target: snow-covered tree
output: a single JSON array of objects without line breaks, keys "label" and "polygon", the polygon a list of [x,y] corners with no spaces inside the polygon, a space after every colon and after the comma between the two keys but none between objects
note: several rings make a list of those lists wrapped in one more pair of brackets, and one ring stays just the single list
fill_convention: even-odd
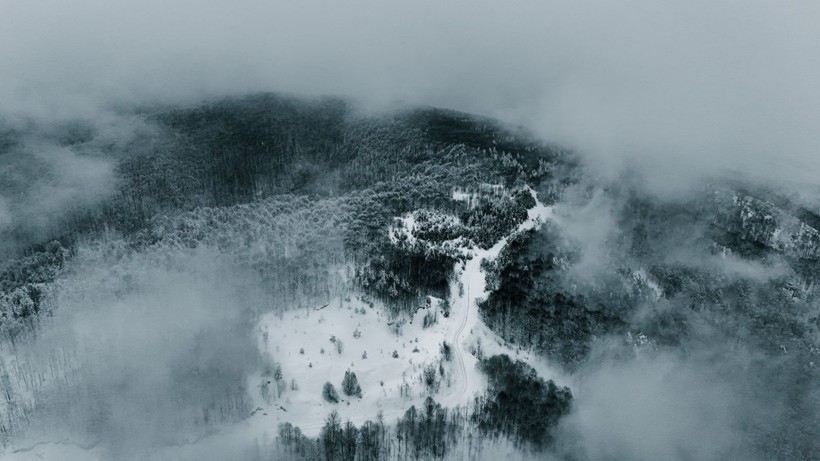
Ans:
[{"label": "snow-covered tree", "polygon": [[339,403],[339,396],[335,388],[332,383],[326,382],[323,387],[322,395],[325,400],[330,403]]},{"label": "snow-covered tree", "polygon": [[355,373],[347,370],[343,379],[342,384],[342,389],[345,395],[351,396],[362,397],[362,392],[361,388],[359,384]]}]

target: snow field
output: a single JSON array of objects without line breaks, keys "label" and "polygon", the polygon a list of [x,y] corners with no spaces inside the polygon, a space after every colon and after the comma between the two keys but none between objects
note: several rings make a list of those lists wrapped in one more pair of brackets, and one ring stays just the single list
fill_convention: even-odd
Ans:
[{"label": "snow field", "polygon": [[[411,322],[390,325],[382,310],[355,297],[348,300],[334,299],[327,307],[303,309],[265,316],[259,324],[260,350],[282,369],[282,379],[279,384],[270,376],[257,375],[251,378],[253,393],[261,410],[255,416],[277,422],[289,422],[299,427],[307,434],[317,434],[327,414],[336,409],[342,418],[360,423],[376,417],[379,411],[390,421],[414,404],[418,405],[429,395],[435,396],[435,388],[445,389],[452,381],[449,363],[443,362],[440,348],[448,327],[447,319],[443,317],[438,299],[430,298],[429,306],[417,310]],[[354,372],[362,389],[362,398],[344,395],[340,386],[346,370]],[[322,398],[322,388],[328,380],[334,385],[341,399],[340,403],[329,403]],[[434,367],[438,386],[429,386],[424,382],[423,373],[426,366]],[[437,316],[437,323],[423,329],[424,316],[429,313]],[[439,365],[443,365],[444,377],[440,374]],[[295,380],[296,390],[290,386]],[[337,346],[341,342],[341,353]]]}]

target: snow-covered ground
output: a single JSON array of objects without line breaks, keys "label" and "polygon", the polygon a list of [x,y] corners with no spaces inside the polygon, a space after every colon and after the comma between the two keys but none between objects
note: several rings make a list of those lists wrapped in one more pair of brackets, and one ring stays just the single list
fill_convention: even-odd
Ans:
[{"label": "snow-covered ground", "polygon": [[[336,299],[322,309],[313,308],[286,312],[280,316],[273,314],[264,317],[260,323],[260,349],[282,368],[281,394],[276,381],[268,377],[256,376],[250,379],[260,409],[253,417],[269,421],[273,425],[286,421],[298,426],[308,435],[315,435],[321,428],[328,413],[336,409],[342,418],[359,424],[375,417],[380,410],[388,422],[392,421],[413,404],[418,405],[427,395],[435,395],[434,390],[423,381],[424,366],[433,366],[441,388],[446,386],[450,374],[446,367],[443,380],[439,373],[440,347],[450,326],[440,309],[440,301],[432,297],[428,307],[419,309],[410,323],[390,325],[382,310],[355,297],[347,301]],[[347,369],[355,373],[363,392],[361,398],[344,396],[341,383]],[[324,401],[321,390],[327,381],[334,385],[342,401],[334,404]],[[428,313],[437,317],[438,323],[423,329],[424,317]],[[391,329],[400,329],[398,336]],[[336,346],[341,343],[341,352]]]},{"label": "snow-covered ground", "polygon": [[481,184],[478,188],[467,190],[458,189],[454,190],[451,197],[455,201],[465,202],[470,207],[474,207],[479,201],[480,197],[489,195],[500,196],[509,192],[507,190],[503,185],[497,184]]},{"label": "snow-covered ground", "polygon": [[655,301],[659,300],[663,295],[662,289],[655,279],[648,274],[644,268],[640,268],[633,272],[633,277],[635,281],[645,285],[651,290],[653,297]]}]

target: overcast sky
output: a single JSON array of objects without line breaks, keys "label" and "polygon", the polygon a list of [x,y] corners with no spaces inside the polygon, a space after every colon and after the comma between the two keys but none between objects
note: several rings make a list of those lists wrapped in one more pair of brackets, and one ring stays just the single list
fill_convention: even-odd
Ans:
[{"label": "overcast sky", "polygon": [[495,3],[460,0],[436,1],[210,1],[0,0],[0,113],[12,120],[24,114],[45,117],[91,116],[102,105],[126,101],[169,101],[258,90],[350,96],[378,109],[396,102],[430,104],[466,110],[525,124],[547,138],[578,149],[602,172],[614,172],[628,160],[639,160],[660,187],[670,186],[725,167],[763,176],[813,182],[820,171],[820,1],[720,1],[602,0],[561,2],[516,0]]}]

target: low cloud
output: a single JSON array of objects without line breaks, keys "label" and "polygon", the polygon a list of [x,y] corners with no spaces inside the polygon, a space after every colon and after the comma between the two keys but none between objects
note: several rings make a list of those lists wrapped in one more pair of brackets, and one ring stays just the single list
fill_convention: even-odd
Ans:
[{"label": "low cloud", "polygon": [[20,145],[0,156],[0,231],[3,242],[0,246],[0,254],[11,252],[21,246],[39,242],[43,239],[59,234],[59,227],[63,218],[80,213],[100,203],[115,192],[114,159],[83,152],[46,140],[23,140]]},{"label": "low cloud", "polygon": [[95,114],[62,117],[57,114],[53,117],[30,114],[19,119],[0,117],[0,255],[14,255],[23,247],[65,234],[67,218],[83,219],[116,193],[118,184],[116,166],[122,155],[129,155],[128,146],[152,127],[137,116],[99,108]]},{"label": "low cloud", "polygon": [[253,310],[261,300],[236,268],[223,263],[218,255],[208,251],[182,252],[164,248],[137,254],[123,254],[124,247],[116,241],[80,249],[78,258],[68,268],[69,273],[51,288],[46,302],[59,304],[52,318],[44,322],[38,339],[18,345],[16,356],[21,368],[55,378],[33,384],[29,389],[17,388],[14,400],[24,402],[28,394],[34,396],[38,405],[26,424],[15,420],[13,427],[28,427],[24,438],[17,442],[23,446],[41,441],[69,440],[78,447],[93,447],[108,459],[144,459],[158,447],[188,445],[228,423],[246,418],[249,410],[247,378],[257,364],[257,351],[252,330]]},{"label": "low cloud", "polygon": [[[640,460],[683,460],[762,459],[757,454],[752,433],[745,432],[743,418],[749,415],[747,409],[764,402],[749,399],[741,380],[744,374],[741,356],[725,357],[720,361],[668,352],[650,352],[635,359],[624,361],[609,360],[590,366],[579,374],[579,383],[573,390],[576,397],[574,410],[563,428],[574,435],[566,438],[580,443],[580,447],[572,447],[592,460],[621,459]],[[777,400],[765,402],[773,410]]]},{"label": "low cloud", "polygon": [[177,101],[263,90],[348,96],[374,109],[398,104],[432,104],[481,113],[525,125],[546,138],[566,144],[586,155],[587,164],[600,175],[617,175],[625,167],[636,167],[646,174],[648,187],[663,192],[687,187],[691,179],[728,171],[759,179],[813,182],[820,168],[820,136],[815,128],[820,122],[820,69],[813,46],[819,39],[820,6],[814,2],[712,1],[677,2],[638,0],[615,3],[600,1],[563,2],[518,0],[496,5],[463,1],[381,2],[362,0],[341,3],[244,1],[203,4],[191,1],[126,3],[85,0],[70,3],[50,1],[7,3],[0,12],[0,41],[15,44],[0,51],[3,82],[0,86],[5,116],[69,117],[121,104]]}]

